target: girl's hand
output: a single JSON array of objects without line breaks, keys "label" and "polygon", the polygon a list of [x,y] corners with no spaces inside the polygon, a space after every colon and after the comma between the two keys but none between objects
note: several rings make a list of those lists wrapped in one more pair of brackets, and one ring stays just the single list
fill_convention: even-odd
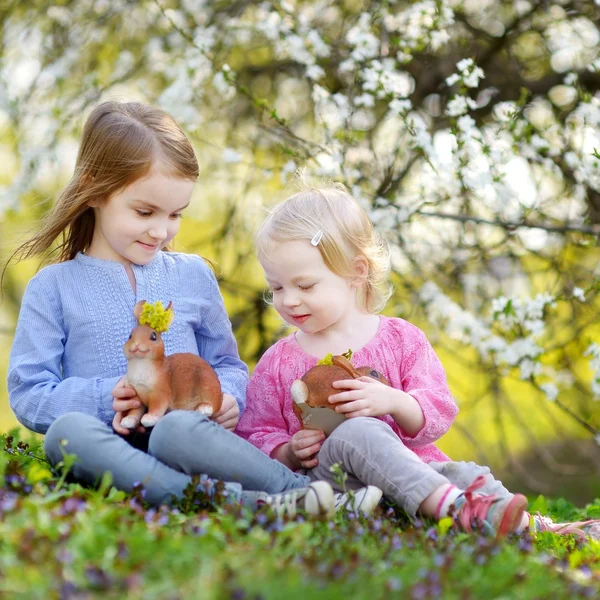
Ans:
[{"label": "girl's hand", "polygon": [[328,397],[330,402],[340,404],[334,408],[337,413],[344,414],[347,418],[364,417],[375,417],[390,414],[394,415],[401,406],[401,397],[404,393],[367,376],[363,376],[357,379],[342,380],[333,382],[332,387],[348,390]]},{"label": "girl's hand", "polygon": [[[126,378],[124,375],[118,382],[112,390],[113,402],[112,406],[115,413],[112,424],[115,431],[122,435],[128,435],[130,430],[122,427],[120,424],[123,417],[123,413],[132,409],[140,407],[141,403],[134,388],[126,384]],[[146,428],[140,425],[134,430],[138,432],[145,432]]]},{"label": "girl's hand", "polygon": [[320,451],[322,444],[326,437],[323,431],[319,430],[300,430],[294,434],[288,443],[288,448],[293,458],[293,463],[298,463],[300,467],[308,469],[318,466],[318,460],[315,455]]},{"label": "girl's hand", "polygon": [[215,421],[218,424],[231,431],[235,429],[239,419],[239,407],[234,397],[228,394],[224,393],[223,396],[222,406],[220,410],[211,416],[211,419]]}]

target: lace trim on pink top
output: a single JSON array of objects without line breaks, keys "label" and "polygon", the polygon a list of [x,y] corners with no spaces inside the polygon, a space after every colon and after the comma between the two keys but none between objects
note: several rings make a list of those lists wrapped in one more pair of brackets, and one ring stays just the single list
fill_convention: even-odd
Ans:
[{"label": "lace trim on pink top", "polygon": [[[353,355],[352,363],[357,367],[368,365],[383,373],[394,388],[405,391],[415,398],[423,411],[425,422],[424,427],[416,436],[412,437],[403,432],[390,415],[384,416],[380,419],[389,424],[405,445],[426,462],[450,460],[433,443],[446,433],[457,414],[458,409],[449,391],[444,370],[436,354],[422,331],[415,326],[402,319],[381,316],[380,327],[373,339]],[[290,389],[293,381],[302,377],[306,371],[316,365],[318,359],[304,352],[292,334],[278,342],[264,353],[253,373],[247,390],[247,407],[235,431],[269,456],[276,447],[287,442],[300,427],[292,408]]]}]

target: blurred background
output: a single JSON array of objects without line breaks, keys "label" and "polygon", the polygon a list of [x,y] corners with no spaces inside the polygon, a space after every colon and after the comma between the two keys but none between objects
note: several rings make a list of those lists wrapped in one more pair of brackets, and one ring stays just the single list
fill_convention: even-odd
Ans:
[{"label": "blurred background", "polygon": [[[300,167],[313,175],[343,182],[364,206],[392,248],[395,292],[384,313],[409,320],[424,330],[440,355],[460,411],[455,426],[438,444],[451,458],[488,464],[513,490],[564,496],[581,505],[600,495],[600,328],[598,322],[600,203],[600,42],[598,1],[487,0],[402,2],[312,1],[265,2],[180,0],[66,0],[54,3],[35,1],[0,3],[0,233],[4,260],[29,235],[72,173],[81,129],[90,108],[105,98],[151,102],[171,112],[193,140],[202,172],[176,242],[176,249],[200,254],[214,261],[242,356],[252,368],[263,351],[288,330],[263,300],[265,284],[253,252],[252,237],[267,208],[293,192],[293,173]],[[0,372],[4,381],[20,300],[30,277],[50,256],[10,264],[4,275],[0,313]],[[0,432],[18,426],[3,386],[0,392]]]}]

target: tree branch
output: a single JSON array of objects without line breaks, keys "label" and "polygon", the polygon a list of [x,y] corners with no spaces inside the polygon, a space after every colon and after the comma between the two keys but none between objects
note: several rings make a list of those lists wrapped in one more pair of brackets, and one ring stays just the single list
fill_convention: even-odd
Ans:
[{"label": "tree branch", "polygon": [[560,225],[554,225],[538,223],[516,222],[497,220],[493,220],[467,215],[460,215],[418,210],[414,214],[430,217],[453,220],[461,222],[471,222],[479,224],[485,224],[503,228],[510,231],[521,228],[540,229],[547,231],[559,233],[576,232],[594,235],[600,235],[600,224],[588,225],[583,224],[581,225],[570,224]]}]

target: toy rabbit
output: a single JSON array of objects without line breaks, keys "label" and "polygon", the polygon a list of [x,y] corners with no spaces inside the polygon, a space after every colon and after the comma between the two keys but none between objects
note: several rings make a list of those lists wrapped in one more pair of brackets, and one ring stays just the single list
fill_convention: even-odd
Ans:
[{"label": "toy rabbit", "polygon": [[164,356],[164,344],[160,335],[167,330],[173,318],[172,302],[165,311],[161,301],[152,305],[143,300],[135,305],[134,314],[138,322],[124,346],[124,352],[129,364],[125,383],[134,388],[142,404],[140,408],[128,410],[121,422],[122,426],[132,430],[140,424],[151,428],[169,410],[195,410],[209,416],[221,409],[222,395],[219,379],[211,366],[202,358],[192,353],[177,353],[170,356]]},{"label": "toy rabbit", "polygon": [[327,434],[344,421],[345,417],[341,414],[335,412],[334,405],[329,402],[329,396],[339,393],[340,389],[333,388],[331,384],[335,381],[366,376],[376,379],[387,385],[391,384],[381,373],[367,366],[356,368],[350,363],[351,351],[344,355],[330,355],[314,367],[307,371],[302,378],[293,382],[291,389],[291,393],[294,403],[293,409],[303,428],[312,429],[321,429]]}]

